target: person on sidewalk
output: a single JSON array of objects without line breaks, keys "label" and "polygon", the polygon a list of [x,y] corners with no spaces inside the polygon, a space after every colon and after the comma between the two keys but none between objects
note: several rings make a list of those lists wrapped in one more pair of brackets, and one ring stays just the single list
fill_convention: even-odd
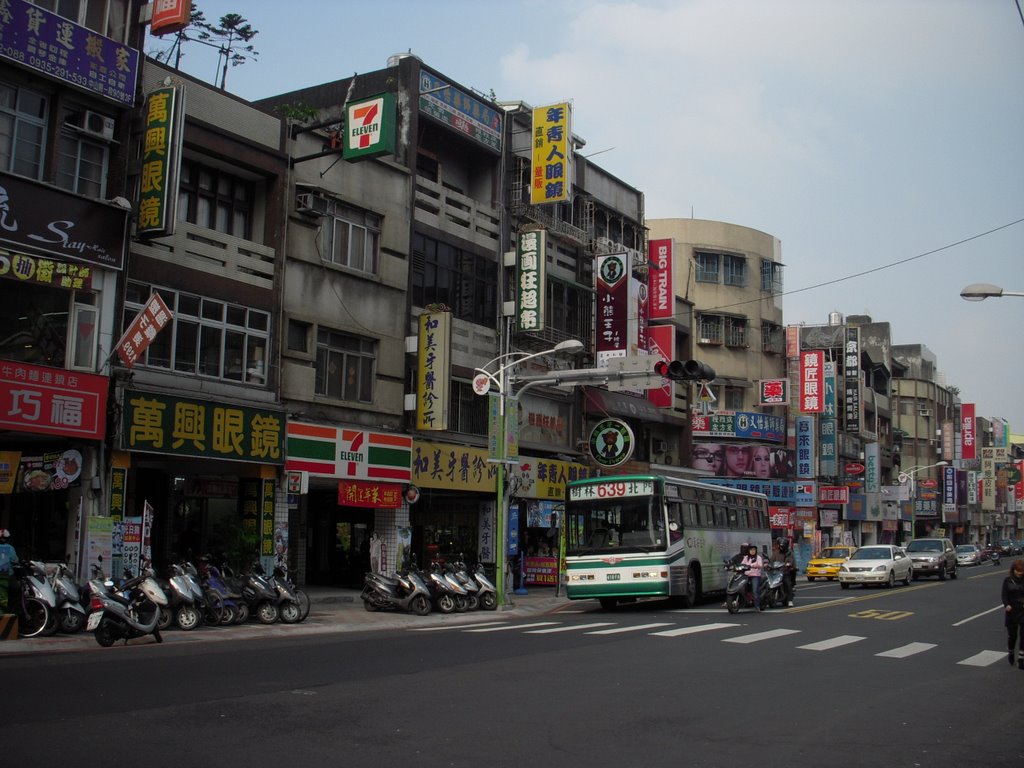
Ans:
[{"label": "person on sidewalk", "polygon": [[15,548],[10,543],[11,535],[9,529],[0,529],[0,613],[8,613],[10,587],[12,583],[12,578],[14,571],[14,566],[18,565],[19,561]]},{"label": "person on sidewalk", "polygon": [[1022,621],[1024,621],[1024,559],[1018,558],[1012,564],[1009,572],[1002,585],[1001,596],[1005,614],[1005,626],[1007,630],[1008,656],[1008,663],[1013,666],[1019,637],[1021,638],[1021,648],[1017,663],[1019,669],[1024,670],[1024,631],[1022,631]]}]

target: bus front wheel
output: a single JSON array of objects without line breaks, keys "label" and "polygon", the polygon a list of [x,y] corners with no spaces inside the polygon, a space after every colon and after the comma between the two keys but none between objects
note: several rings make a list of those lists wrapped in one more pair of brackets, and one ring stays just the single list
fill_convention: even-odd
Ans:
[{"label": "bus front wheel", "polygon": [[700,574],[696,566],[692,565],[688,568],[684,586],[684,591],[678,597],[678,602],[682,608],[693,608],[698,602],[701,595],[701,587]]}]

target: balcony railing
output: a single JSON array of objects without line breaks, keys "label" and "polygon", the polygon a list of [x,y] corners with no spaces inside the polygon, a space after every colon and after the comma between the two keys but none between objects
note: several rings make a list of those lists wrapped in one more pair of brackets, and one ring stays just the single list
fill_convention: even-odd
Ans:
[{"label": "balcony railing", "polygon": [[484,245],[496,247],[499,241],[500,225],[500,216],[496,208],[420,176],[416,181],[416,191],[415,204],[417,219],[442,231],[455,233],[464,239]]},{"label": "balcony railing", "polygon": [[256,286],[269,289],[273,287],[274,275],[275,250],[267,246],[221,233],[183,221],[177,221],[175,235],[144,242],[132,242],[131,249],[133,253]]}]

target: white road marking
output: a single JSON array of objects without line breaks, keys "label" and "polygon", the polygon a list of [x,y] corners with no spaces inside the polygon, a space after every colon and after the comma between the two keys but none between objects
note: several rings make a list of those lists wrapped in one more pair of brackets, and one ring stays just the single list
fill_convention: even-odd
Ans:
[{"label": "white road marking", "polygon": [[589,632],[585,634],[598,635],[608,635],[636,631],[640,631],[667,626],[672,626],[672,624],[667,622],[661,623],[654,623],[631,626],[619,627]]},{"label": "white road marking", "polygon": [[887,651],[876,654],[875,655],[881,657],[902,659],[931,649],[937,647],[935,644],[915,642]]},{"label": "white road marking", "polygon": [[447,631],[454,630],[464,630],[469,628],[488,627],[499,625],[506,625],[508,622],[491,621],[493,622],[486,622],[463,624],[454,624],[441,626],[423,627],[415,627],[411,628],[412,631],[419,632]]},{"label": "white road marking", "polygon": [[575,631],[597,627],[611,626],[613,622],[597,622],[588,624],[563,626],[543,629],[535,629],[525,632],[525,634],[543,634]]},{"label": "white road marking", "polygon": [[800,649],[806,650],[821,651],[828,650],[861,641],[867,638],[862,637],[847,635],[842,635],[830,639],[798,647]]},{"label": "white road marking", "polygon": [[982,667],[988,666],[999,661],[1005,661],[1008,651],[990,651],[986,650],[958,662],[956,663],[959,665]]},{"label": "white road marking", "polygon": [[792,634],[797,634],[801,630],[783,629],[776,629],[724,640],[724,642],[743,644],[747,644]]},{"label": "white road marking", "polygon": [[652,636],[673,637],[684,635],[716,630],[726,628],[741,626],[740,624],[720,623],[709,624],[690,627],[685,627],[651,633]]},{"label": "white road marking", "polygon": [[966,618],[953,624],[952,626],[957,627],[976,619],[997,611],[1005,611],[1005,607],[1001,604],[993,608]]},{"label": "white road marking", "polygon": [[529,624],[512,624],[499,626],[470,629],[466,632],[479,633],[483,633],[508,630],[517,630],[555,625],[558,622],[538,622]]}]

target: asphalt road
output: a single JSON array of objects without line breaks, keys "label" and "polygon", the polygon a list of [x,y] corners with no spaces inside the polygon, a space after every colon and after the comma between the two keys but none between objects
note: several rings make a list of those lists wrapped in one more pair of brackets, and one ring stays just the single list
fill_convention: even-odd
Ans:
[{"label": "asphalt road", "polygon": [[593,602],[569,604],[554,612],[511,616],[499,613],[467,615],[458,623],[399,622],[381,630],[126,647],[0,657],[0,679],[9,695],[2,728],[4,764],[34,766],[87,757],[88,762],[180,767],[182,762],[251,768],[264,765],[411,766],[791,766],[1021,766],[1024,762],[1021,698],[1024,672],[1008,665],[998,595],[1004,568],[964,569],[956,581],[919,581],[907,587],[840,590],[837,584],[800,582],[796,609],[729,615],[718,600],[681,612],[664,603],[648,603],[603,613]]}]

